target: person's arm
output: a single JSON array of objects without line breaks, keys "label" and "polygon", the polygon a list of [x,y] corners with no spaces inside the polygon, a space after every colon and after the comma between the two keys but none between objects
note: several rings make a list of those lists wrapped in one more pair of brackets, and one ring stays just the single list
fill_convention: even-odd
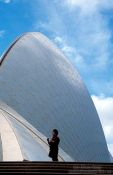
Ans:
[{"label": "person's arm", "polygon": [[58,138],[54,140],[52,138],[49,142],[49,145],[54,146],[58,146],[60,141],[60,139]]},{"label": "person's arm", "polygon": [[60,141],[59,136],[56,141],[56,144],[59,145]]},{"label": "person's arm", "polygon": [[50,146],[54,145],[55,143],[55,142],[52,138],[50,141],[48,137],[47,140],[47,141]]},{"label": "person's arm", "polygon": [[54,142],[53,144],[57,146],[59,145],[60,139],[58,137]]}]

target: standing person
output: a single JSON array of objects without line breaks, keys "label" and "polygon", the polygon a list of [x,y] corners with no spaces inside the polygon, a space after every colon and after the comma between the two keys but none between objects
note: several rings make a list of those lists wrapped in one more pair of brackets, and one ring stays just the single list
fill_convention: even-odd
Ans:
[{"label": "standing person", "polygon": [[51,157],[53,161],[58,161],[58,147],[60,140],[58,136],[58,130],[57,129],[53,129],[52,133],[52,137],[50,141],[48,137],[47,140],[50,148],[49,155],[49,157]]}]

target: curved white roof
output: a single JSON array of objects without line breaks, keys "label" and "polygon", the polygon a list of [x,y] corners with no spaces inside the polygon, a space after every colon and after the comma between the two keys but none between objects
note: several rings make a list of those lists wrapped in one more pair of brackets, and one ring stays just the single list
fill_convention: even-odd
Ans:
[{"label": "curved white roof", "polygon": [[[48,157],[49,147],[47,143],[47,138],[37,130],[31,125],[21,116],[16,112],[13,110],[8,106],[7,105],[0,102],[0,133],[1,139],[0,148],[2,148],[0,152],[1,154],[0,161],[21,161],[25,160],[36,161],[50,161],[52,160]],[[64,151],[60,149],[59,152],[59,160],[62,161],[72,161],[72,160]]]},{"label": "curved white roof", "polygon": [[[50,133],[53,128],[58,128],[60,135],[61,141],[60,145],[63,150],[71,156],[74,160],[79,161],[99,161],[103,162],[110,161],[110,159],[105,139],[101,125],[96,111],[93,103],[88,92],[75,68],[71,65],[62,53],[43,35],[39,33],[28,33],[16,40],[2,57],[0,72],[0,99],[20,114],[31,124],[42,133],[47,137],[48,137]],[[16,124],[12,120],[12,123]]]}]

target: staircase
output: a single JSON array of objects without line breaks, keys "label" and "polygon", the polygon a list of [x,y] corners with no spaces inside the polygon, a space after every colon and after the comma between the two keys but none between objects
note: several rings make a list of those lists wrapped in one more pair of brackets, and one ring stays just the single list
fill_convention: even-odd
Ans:
[{"label": "staircase", "polygon": [[111,163],[85,163],[67,162],[33,162],[26,161],[22,162],[0,162],[0,173],[6,174],[4,173],[11,174],[32,174],[49,175],[68,175],[66,174],[73,175],[113,175],[113,164]]}]

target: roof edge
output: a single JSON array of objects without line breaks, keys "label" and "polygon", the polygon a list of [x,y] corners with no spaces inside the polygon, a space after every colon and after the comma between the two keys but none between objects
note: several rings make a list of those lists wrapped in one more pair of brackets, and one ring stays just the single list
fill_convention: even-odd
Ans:
[{"label": "roof edge", "polygon": [[8,54],[15,44],[23,37],[27,35],[33,34],[34,33],[38,33],[42,35],[44,35],[39,32],[27,32],[25,33],[24,33],[15,39],[12,43],[6,50],[6,52],[5,50],[0,59],[0,66],[1,66],[5,59]]}]

